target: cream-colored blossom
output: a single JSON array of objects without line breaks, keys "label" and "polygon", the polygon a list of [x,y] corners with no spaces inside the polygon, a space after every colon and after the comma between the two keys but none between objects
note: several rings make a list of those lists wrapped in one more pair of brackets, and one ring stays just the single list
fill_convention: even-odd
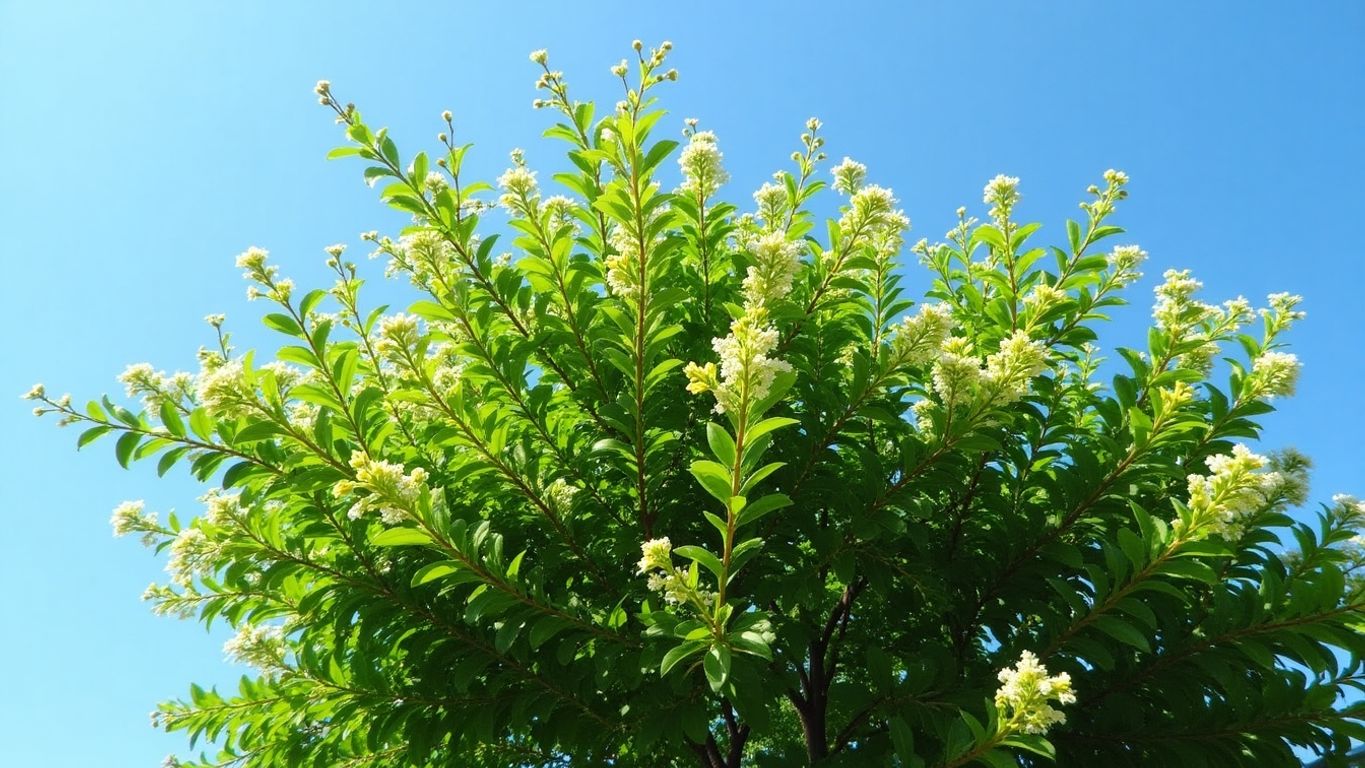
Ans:
[{"label": "cream-colored blossom", "polygon": [[714,132],[702,131],[691,134],[688,144],[680,154],[678,161],[684,180],[680,189],[689,195],[708,199],[719,187],[728,181],[729,177],[722,164],[723,155],[719,149]]},{"label": "cream-colored blossom", "polygon": [[195,577],[206,575],[212,571],[221,552],[221,545],[210,539],[199,527],[187,527],[180,531],[170,545],[170,556],[166,569],[175,583],[183,587],[190,587]]},{"label": "cream-colored blossom", "polygon": [[1032,652],[1023,651],[1017,666],[1004,668],[998,674],[1000,685],[994,697],[995,705],[1000,714],[1002,730],[1012,731],[1017,730],[1029,734],[1042,734],[1052,726],[1066,722],[1065,714],[1054,708],[1053,703],[1068,705],[1077,702],[1068,673],[1063,672],[1053,676]]},{"label": "cream-colored blossom", "polygon": [[907,315],[894,327],[891,338],[891,349],[898,365],[925,365],[933,361],[953,328],[951,309],[946,303],[920,304],[919,311],[914,315]]},{"label": "cream-colored blossom", "polygon": [[637,573],[646,574],[653,570],[660,570],[669,571],[673,569],[671,558],[672,546],[669,537],[662,537],[645,541],[641,546],[642,556],[637,565]]},{"label": "cream-colored blossom", "polygon": [[991,206],[990,215],[998,222],[1007,219],[1013,207],[1019,200],[1019,178],[1000,174],[989,181],[983,191],[983,202]]},{"label": "cream-colored blossom", "polygon": [[1177,520],[1176,527],[1182,534],[1193,538],[1212,533],[1227,536],[1236,535],[1242,517],[1260,507],[1265,501],[1266,495],[1278,482],[1278,474],[1273,472],[1262,472],[1268,462],[1265,457],[1252,453],[1244,444],[1233,445],[1231,454],[1216,455],[1206,459],[1209,475],[1190,474],[1187,479],[1188,493],[1189,529],[1185,531],[1183,522]]},{"label": "cream-colored blossom", "polygon": [[250,665],[264,671],[283,666],[285,644],[282,630],[279,626],[246,624],[241,627],[236,635],[224,643],[223,650],[228,661]]},{"label": "cream-colored blossom", "polygon": [[800,242],[788,240],[784,232],[772,231],[761,236],[754,244],[751,252],[755,261],[748,269],[743,285],[746,306],[753,307],[769,306],[789,293],[795,275],[798,268],[802,247]]},{"label": "cream-colored blossom", "polygon": [[1302,365],[1295,354],[1271,350],[1262,353],[1253,362],[1252,370],[1246,385],[1252,397],[1265,397],[1288,396],[1294,393]]},{"label": "cream-colored blossom", "polygon": [[831,170],[834,180],[833,186],[836,191],[848,195],[852,195],[858,192],[865,182],[868,170],[864,164],[854,161],[848,157],[844,157],[842,161]]}]

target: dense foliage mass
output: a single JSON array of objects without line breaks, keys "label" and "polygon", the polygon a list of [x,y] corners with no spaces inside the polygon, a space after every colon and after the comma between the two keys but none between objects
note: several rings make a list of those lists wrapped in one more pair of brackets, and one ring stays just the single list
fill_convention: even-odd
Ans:
[{"label": "dense foliage mass", "polygon": [[[256,668],[234,691],[202,690],[160,706],[154,722],[214,746],[191,766],[832,765],[1291,765],[1294,745],[1334,754],[1365,733],[1351,690],[1361,686],[1365,504],[1340,496],[1304,523],[1286,513],[1305,503],[1307,460],[1289,451],[1266,458],[1247,449],[1272,398],[1291,394],[1299,368],[1281,336],[1300,316],[1297,297],[1275,294],[1258,313],[1243,298],[1211,306],[1187,271],[1166,272],[1144,349],[1113,348],[1104,364],[1097,330],[1147,257],[1110,222],[1129,179],[1110,170],[1054,245],[1038,245],[1039,225],[1016,221],[1019,180],[999,175],[984,188],[984,222],[961,210],[944,242],[903,246],[909,223],[889,189],[869,183],[867,168],[847,158],[827,172],[819,121],[810,120],[787,169],[754,193],[750,212],[717,197],[728,181],[716,136],[687,120],[683,143],[656,138],[668,46],[636,46],[636,57],[613,68],[625,94],[609,111],[574,99],[541,50],[538,106],[559,119],[545,134],[566,144],[572,170],[554,175],[552,197],[518,151],[495,187],[461,175],[465,154],[446,112],[439,153],[402,158],[392,138],[318,84],[350,142],[331,155],[364,161],[364,178],[412,222],[395,236],[363,236],[419,296],[402,314],[366,305],[359,268],[329,247],[334,287],[301,291],[256,247],[238,257],[253,296],[273,305],[263,322],[286,338],[273,360],[233,350],[221,315],[198,373],[166,375],[140,364],[123,375],[132,407],[104,399],[81,410],[35,386],[38,410],[84,426],[80,446],[107,434],[121,464],[159,456],[159,473],[183,462],[209,489],[202,516],[161,521],[136,501],[118,507],[113,526],[169,553],[170,583],[147,590],[156,611],[237,627],[226,653]],[[907,299],[897,258],[909,249],[933,279],[923,302]],[[818,225],[810,206],[840,194],[837,216]],[[505,215],[511,238],[487,233]]]}]

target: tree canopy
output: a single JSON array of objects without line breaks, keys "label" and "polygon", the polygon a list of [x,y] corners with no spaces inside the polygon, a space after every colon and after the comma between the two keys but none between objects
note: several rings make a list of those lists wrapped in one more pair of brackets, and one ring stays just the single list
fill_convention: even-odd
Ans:
[{"label": "tree canopy", "polygon": [[[1190,271],[1166,272],[1143,349],[1101,345],[1106,313],[1123,303],[1147,255],[1113,223],[1129,178],[1107,171],[1052,243],[1018,217],[1020,180],[1001,175],[985,184],[982,219],[961,208],[943,241],[906,244],[909,223],[892,192],[849,157],[830,168],[818,119],[807,122],[788,167],[739,204],[723,199],[728,179],[717,136],[684,120],[682,142],[661,138],[669,46],[635,45],[613,72],[623,98],[608,110],[574,98],[543,50],[531,54],[548,137],[566,148],[569,170],[541,180],[518,150],[495,186],[461,174],[467,152],[447,111],[436,151],[407,154],[322,81],[316,93],[346,134],[331,157],[357,161],[385,204],[412,217],[402,232],[361,236],[414,297],[402,313],[366,303],[364,270],[338,245],[326,249],[335,285],[303,291],[254,246],[236,260],[284,344],[273,354],[235,349],[221,314],[193,375],[131,365],[121,378],[129,399],[75,404],[35,386],[36,411],[82,427],[80,446],[107,435],[121,464],[154,459],[161,475],[180,463],[207,486],[202,515],[162,520],[138,501],[118,506],[112,525],[168,555],[169,582],[145,593],[157,612],[236,627],[225,652],[255,669],[232,691],[200,688],[160,706],[153,721],[211,746],[184,766],[777,766],[1292,765],[1295,746],[1334,756],[1361,737],[1362,628],[1365,503],[1341,495],[1306,516],[1308,460],[1289,449],[1263,457],[1250,448],[1274,399],[1292,394],[1299,368],[1282,337],[1302,315],[1296,295],[1206,304]],[[902,286],[904,253],[930,276],[928,294],[913,301]],[[839,211],[821,222],[812,209],[833,198]]]}]

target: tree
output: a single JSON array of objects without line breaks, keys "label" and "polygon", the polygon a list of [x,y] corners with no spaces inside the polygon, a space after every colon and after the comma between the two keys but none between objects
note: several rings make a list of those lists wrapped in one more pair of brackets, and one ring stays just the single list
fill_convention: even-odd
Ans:
[{"label": "tree", "polygon": [[[84,427],[78,446],[109,435],[121,464],[157,456],[159,474],[182,462],[208,489],[200,517],[161,522],[136,501],[115,510],[113,526],[168,554],[171,583],[147,590],[155,611],[238,628],[226,652],[258,669],[233,692],[191,687],[188,699],[161,704],[156,722],[221,750],[184,765],[615,765],[1186,765],[1291,765],[1294,745],[1334,755],[1365,734],[1351,690],[1362,687],[1365,504],[1340,496],[1305,523],[1287,514],[1305,502],[1308,460],[1290,451],[1263,458],[1236,441],[1259,438],[1257,419],[1294,388],[1299,363],[1282,348],[1300,299],[1277,293],[1258,314],[1244,299],[1206,305],[1188,270],[1165,273],[1144,351],[1120,347],[1106,366],[1096,345],[1100,323],[1138,277],[1144,251],[1112,243],[1128,177],[1109,170],[1057,245],[1038,245],[1039,224],[1016,222],[1019,180],[999,175],[984,187],[985,222],[960,209],[947,241],[910,247],[934,279],[924,302],[906,299],[897,262],[909,224],[889,189],[867,183],[867,168],[847,158],[831,170],[840,212],[818,228],[811,206],[826,189],[820,121],[810,120],[789,169],[754,193],[754,213],[717,198],[727,179],[716,137],[687,120],[684,144],[656,137],[669,43],[647,50],[636,41],[634,60],[615,66],[625,98],[600,117],[537,52],[539,106],[559,119],[545,134],[567,144],[571,170],[553,177],[570,195],[546,196],[519,151],[495,188],[460,174],[466,152],[446,111],[439,153],[403,159],[391,137],[318,83],[349,142],[330,156],[361,159],[386,204],[413,217],[399,237],[363,236],[419,296],[403,314],[365,304],[359,268],[329,247],[334,287],[302,292],[256,247],[238,257],[255,297],[275,306],[262,320],[287,340],[271,362],[234,350],[220,314],[207,318],[218,339],[193,376],[133,365],[121,376],[136,410],[105,397],[81,410],[35,386],[36,410]],[[506,215],[513,253],[503,255],[488,222]],[[683,181],[669,193],[662,180],[675,152]]]}]

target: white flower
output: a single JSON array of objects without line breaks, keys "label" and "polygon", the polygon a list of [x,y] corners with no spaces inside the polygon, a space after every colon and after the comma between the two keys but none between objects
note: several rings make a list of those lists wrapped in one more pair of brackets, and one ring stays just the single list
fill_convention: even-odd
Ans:
[{"label": "white flower", "polygon": [[752,195],[758,209],[757,216],[771,226],[776,224],[786,213],[788,202],[786,189],[782,186],[767,181]]},{"label": "white flower", "polygon": [[157,518],[154,513],[148,514],[144,512],[145,503],[141,500],[122,502],[114,509],[110,520],[114,536],[120,537],[132,532],[144,532],[157,527]]},{"label": "white flower", "polygon": [[[1260,472],[1268,463],[1265,457],[1252,453],[1244,444],[1233,445],[1232,453],[1209,457],[1205,462],[1210,472],[1206,475],[1190,474],[1187,479],[1189,498],[1187,504],[1190,514],[1190,530],[1184,533],[1197,537],[1209,533],[1221,534],[1226,537],[1237,535],[1241,518],[1255,510],[1265,502],[1267,493],[1279,482],[1279,474],[1272,472]],[[1177,520],[1177,529],[1184,525]]]},{"label": "white flower", "polygon": [[377,510],[383,522],[390,525],[401,524],[421,503],[424,495],[429,492],[426,486],[427,472],[419,466],[406,473],[402,465],[371,458],[362,451],[357,451],[351,457],[350,464],[355,473],[355,481],[342,481],[336,484],[334,491],[338,496],[345,495],[357,488],[368,490],[369,494],[355,502],[348,512],[349,519],[358,519],[370,510]]},{"label": "white flower", "polygon": [[845,237],[854,237],[865,234],[885,226],[894,212],[895,199],[890,189],[874,185],[869,185],[861,188],[851,196],[848,206],[839,222],[840,230]]},{"label": "white flower", "polygon": [[407,357],[421,338],[417,317],[403,313],[383,317],[379,324],[378,340],[376,346],[378,353],[387,360],[397,363],[406,363]]},{"label": "white flower", "polygon": [[689,143],[680,154],[678,161],[684,180],[680,189],[690,195],[702,198],[709,198],[718,188],[730,179],[722,164],[723,155],[718,147],[714,133],[706,131],[691,134]]},{"label": "white flower", "polygon": [[927,364],[933,360],[952,329],[951,307],[944,303],[921,304],[917,314],[905,316],[895,328],[891,337],[891,348],[899,364],[920,366]]},{"label": "white flower", "polygon": [[262,272],[265,268],[268,255],[268,251],[255,246],[251,246],[247,250],[236,257],[236,267],[247,270],[247,276],[251,278],[254,274]]},{"label": "white flower", "polygon": [[213,570],[215,562],[221,551],[220,545],[210,540],[202,530],[196,527],[189,527],[181,530],[170,545],[170,557],[166,569],[175,583],[183,587],[189,587],[195,577],[205,575]]},{"label": "white flower", "polygon": [[224,654],[228,661],[250,665],[264,670],[283,665],[284,641],[282,629],[277,626],[245,624],[241,627],[236,635],[228,640],[223,647]]},{"label": "white flower", "polygon": [[41,383],[36,383],[23,395],[21,397],[22,399],[31,400],[41,399],[45,397],[45,386]]},{"label": "white flower", "polygon": [[761,236],[751,248],[755,263],[749,266],[743,284],[746,306],[766,306],[786,296],[789,292],[798,266],[802,247],[800,242],[789,241],[784,232],[774,231]]},{"label": "white flower", "polygon": [[987,183],[983,191],[983,202],[992,206],[990,214],[996,220],[1007,218],[1013,206],[1018,202],[1019,196],[1018,190],[1019,178],[999,174]]},{"label": "white flower", "polygon": [[1018,330],[1001,342],[999,351],[987,357],[985,378],[994,390],[995,397],[1006,402],[1017,400],[1026,395],[1031,380],[1047,368],[1046,350],[1040,342],[1031,340],[1026,331]]},{"label": "white flower", "polygon": [[536,177],[536,173],[521,164],[516,164],[498,178],[498,187],[504,191],[498,202],[511,213],[518,213],[523,211],[523,199],[530,200],[538,197]]},{"label": "white flower", "polygon": [[637,566],[638,573],[644,574],[654,570],[672,571],[673,567],[671,560],[671,543],[668,537],[661,537],[644,542],[641,546],[642,556]]},{"label": "white flower", "polygon": [[529,56],[530,61],[543,66],[548,62],[548,53],[546,49],[538,49],[531,52]]},{"label": "white flower", "polygon": [[1265,351],[1254,360],[1248,386],[1252,388],[1254,396],[1272,397],[1292,395],[1295,390],[1301,366],[1296,354],[1273,351]]},{"label": "white flower", "polygon": [[1064,672],[1052,677],[1032,652],[1024,651],[1015,667],[1002,669],[997,675],[1001,684],[995,695],[995,704],[1004,721],[1002,728],[1017,729],[1029,734],[1042,734],[1053,725],[1066,723],[1065,715],[1051,706],[1052,701],[1066,706],[1076,702],[1069,675]]},{"label": "white flower", "polygon": [[1161,330],[1173,332],[1182,331],[1208,318],[1214,309],[1208,305],[1194,300],[1193,297],[1203,286],[1202,282],[1190,276],[1190,270],[1178,270],[1170,269],[1163,273],[1164,282],[1155,289],[1157,301],[1153,309],[1153,317]]},{"label": "white flower", "polygon": [[246,383],[245,372],[241,361],[231,360],[201,371],[197,381],[197,396],[200,403],[210,412],[229,418],[234,418],[245,413],[250,403],[255,401],[255,390]]},{"label": "white flower", "polygon": [[834,180],[834,189],[842,194],[853,195],[861,188],[866,179],[867,169],[865,165],[857,162],[848,157],[844,157],[840,164],[831,169]]},{"label": "white flower", "polygon": [[[715,408],[718,413],[737,412],[747,403],[751,405],[767,396],[777,375],[791,370],[790,364],[768,356],[776,347],[779,338],[776,328],[766,322],[766,313],[761,307],[747,312],[732,322],[730,335],[713,339],[713,348],[720,358],[719,375],[712,387],[717,401]],[[714,370],[708,366],[701,371]]]}]

